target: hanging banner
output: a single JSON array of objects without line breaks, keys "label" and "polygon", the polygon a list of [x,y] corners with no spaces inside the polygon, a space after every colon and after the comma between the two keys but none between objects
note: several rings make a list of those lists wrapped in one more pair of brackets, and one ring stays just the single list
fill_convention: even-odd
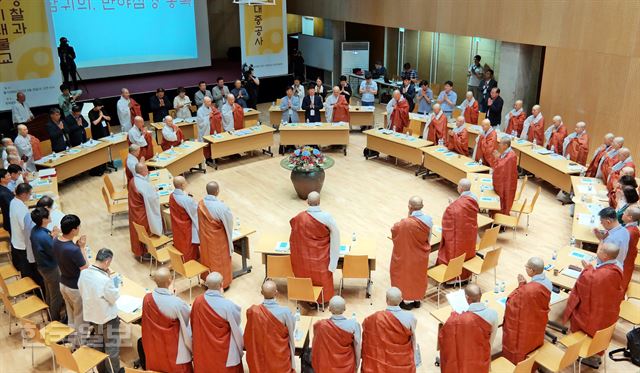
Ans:
[{"label": "hanging banner", "polygon": [[260,5],[256,4],[250,5],[240,4],[240,29],[242,62],[254,66],[255,76],[262,77],[269,76],[284,75],[288,73],[287,52],[286,0],[276,0],[274,5]]}]

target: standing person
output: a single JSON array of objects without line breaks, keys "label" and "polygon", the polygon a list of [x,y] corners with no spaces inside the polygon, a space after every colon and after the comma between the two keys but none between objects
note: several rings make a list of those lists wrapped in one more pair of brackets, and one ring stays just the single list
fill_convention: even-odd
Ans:
[{"label": "standing person", "polygon": [[219,76],[216,80],[216,86],[213,87],[212,92],[212,98],[218,110],[221,110],[226,100],[226,98],[230,93],[229,89],[224,83],[224,78]]},{"label": "standing person", "polygon": [[242,81],[237,79],[234,83],[234,87],[231,91],[231,93],[234,97],[235,98],[235,102],[243,108],[243,109],[248,107],[247,102],[250,98],[250,97],[247,91],[242,85]]},{"label": "standing person", "polygon": [[377,82],[373,81],[371,73],[367,72],[365,74],[365,80],[360,83],[359,92],[361,96],[361,106],[375,106],[375,96],[378,92]]},{"label": "standing person", "polygon": [[[202,105],[198,108],[196,118],[198,134],[197,137],[198,141],[204,142],[203,137],[207,136],[212,134],[210,118],[212,112],[213,102],[211,98],[207,96],[204,96]],[[202,150],[209,148],[209,154],[210,152],[210,147],[206,147]]]},{"label": "standing person", "polygon": [[503,136],[499,141],[497,150],[493,152],[494,161],[493,166],[493,188],[500,198],[500,213],[506,215],[510,215],[510,211],[513,204],[518,180],[517,164],[518,160],[516,155],[511,146],[511,140],[509,136]]},{"label": "standing person", "polygon": [[158,88],[155,95],[150,97],[149,104],[151,111],[153,115],[153,121],[157,122],[161,120],[169,114],[169,110],[174,107],[173,106],[165,95],[165,90],[162,88]]},{"label": "standing person", "polygon": [[605,244],[613,244],[617,250],[616,265],[622,269],[629,249],[630,235],[623,225],[619,223],[615,209],[611,207],[606,207],[599,212],[600,223],[604,229],[603,231],[593,227],[594,233],[600,242],[599,247],[603,246]]},{"label": "standing person", "polygon": [[346,76],[345,75],[341,75],[339,79],[339,82],[340,94],[345,97],[347,103],[350,103],[350,99],[352,95],[352,89],[350,85]]},{"label": "standing person", "polygon": [[409,112],[413,112],[413,111],[415,104],[414,100],[416,95],[415,88],[415,87],[411,80],[406,77],[403,80],[403,84],[401,88],[401,92],[403,96],[407,101],[409,104]]},{"label": "standing person", "polygon": [[71,114],[66,117],[64,126],[69,138],[70,147],[74,147],[79,145],[87,141],[86,128],[88,128],[89,124],[81,113],[81,107],[77,105],[73,105]]},{"label": "standing person", "polygon": [[433,97],[433,93],[431,89],[427,80],[422,80],[420,83],[420,88],[416,94],[416,99],[418,103],[418,114],[426,115],[430,113],[432,109]]},{"label": "standing person", "polygon": [[497,131],[491,126],[491,122],[487,119],[485,119],[481,122],[482,132],[477,137],[472,158],[477,162],[480,162],[493,168],[494,160],[493,152],[498,148]]},{"label": "standing person", "polygon": [[301,107],[305,112],[306,121],[312,123],[321,122],[321,116],[320,111],[323,107],[322,99],[315,94],[315,87],[310,84],[308,91],[308,95],[303,98],[302,102]]},{"label": "standing person", "polygon": [[133,180],[128,184],[128,212],[131,249],[136,258],[143,259],[147,259],[151,256],[146,252],[145,246],[140,241],[134,226],[134,222],[142,226],[148,234],[159,236],[163,235],[163,223],[160,208],[159,196],[155,188],[149,181],[148,175],[149,173],[147,165],[141,162],[135,165],[135,171]]},{"label": "standing person", "polygon": [[301,78],[297,76],[295,77],[294,78],[294,82],[292,86],[291,87],[293,88],[294,96],[296,96],[300,99],[301,103],[305,96],[305,91],[304,87],[301,83]]},{"label": "standing person", "polygon": [[162,150],[165,151],[171,148],[171,147],[178,146],[184,141],[184,137],[182,131],[174,122],[173,118],[170,116],[166,116],[163,120],[162,137],[163,137],[161,145]]},{"label": "standing person", "polygon": [[350,121],[349,105],[343,95],[340,94],[340,89],[338,86],[334,86],[332,92],[332,94],[327,97],[324,104],[325,108],[325,113],[326,121],[330,123],[334,123],[341,122],[349,123]]},{"label": "standing person", "polygon": [[27,125],[21,124],[17,126],[18,134],[14,141],[15,147],[17,148],[20,158],[24,164],[26,171],[32,172],[36,171],[35,161],[41,157],[41,153],[39,147],[39,141],[32,136],[28,134],[28,130]]},{"label": "standing person", "polygon": [[502,116],[502,110],[504,102],[500,95],[500,88],[495,87],[490,90],[490,96],[487,100],[487,106],[486,117],[490,120],[492,127],[500,127]]},{"label": "standing person", "polygon": [[[425,125],[425,129],[423,134],[423,138],[434,143],[438,145],[443,145],[446,139],[447,123],[447,118],[441,108],[440,104],[436,103],[433,107],[433,114],[430,118],[430,122]],[[439,143],[442,141],[442,144]]]},{"label": "standing person", "polygon": [[287,87],[286,92],[286,96],[283,97],[280,102],[280,109],[282,112],[282,122],[287,123],[300,123],[298,112],[301,108],[301,100],[298,96],[294,95],[294,87]]},{"label": "standing person", "polygon": [[552,124],[545,132],[545,136],[546,148],[557,154],[562,155],[563,151],[563,145],[564,141],[567,136],[567,130],[560,116],[557,115],[552,118]]},{"label": "standing person", "polygon": [[505,131],[505,133],[510,135],[514,137],[520,137],[523,130],[524,122],[526,118],[526,115],[523,109],[523,102],[524,101],[520,100],[515,101],[513,109],[507,113],[505,117],[505,121],[507,124]]},{"label": "standing person", "polygon": [[83,94],[82,90],[78,90],[78,89],[71,91],[67,84],[63,83],[60,87],[61,94],[58,98],[58,104],[63,113],[64,117],[66,117],[71,114],[71,109],[75,104],[75,102],[79,96]]},{"label": "standing person", "polygon": [[120,372],[120,339],[118,309],[116,302],[120,296],[121,277],[117,276],[110,277],[112,273],[110,268],[113,258],[113,252],[107,248],[102,248],[97,252],[95,263],[81,272],[78,281],[78,288],[82,301],[83,317],[93,328],[92,334],[89,338],[88,345],[108,355],[108,358],[97,366],[99,373],[114,372]]},{"label": "standing person", "polygon": [[417,80],[417,74],[416,70],[412,68],[410,63],[404,63],[403,67],[403,71],[401,73],[401,77],[403,81],[407,78],[411,81],[415,83]]},{"label": "standing person", "polygon": [[142,116],[140,105],[130,96],[130,91],[126,88],[121,88],[121,95],[117,103],[117,113],[118,117],[121,127],[121,132],[127,132],[131,129],[133,122],[133,118],[136,116]]},{"label": "standing person", "polygon": [[473,95],[473,91],[467,91],[465,100],[461,103],[460,108],[463,114],[466,123],[474,124],[478,124],[478,116],[479,112],[478,108],[478,104]]},{"label": "standing person", "polygon": [[444,84],[444,90],[440,92],[437,101],[440,105],[442,110],[447,118],[451,118],[452,112],[456,105],[457,99],[457,95],[455,91],[453,91],[453,81],[446,81]]},{"label": "standing person", "polygon": [[247,107],[255,109],[257,108],[258,95],[259,91],[260,82],[259,78],[255,74],[255,70],[251,67],[245,77],[245,88],[247,92],[248,97],[246,101],[247,101]]},{"label": "standing person", "polygon": [[589,137],[586,130],[586,123],[581,121],[576,124],[574,132],[568,135],[563,141],[563,145],[562,155],[568,159],[584,166],[586,165],[589,149]]},{"label": "standing person", "polygon": [[11,109],[12,115],[12,122],[14,126],[28,122],[34,119],[34,116],[30,109],[29,105],[26,102],[26,96],[24,92],[18,91],[16,95],[16,102],[12,105]]},{"label": "standing person", "polygon": [[200,81],[198,84],[198,91],[195,92],[194,97],[194,101],[195,105],[199,108],[203,105],[205,96],[210,98],[213,99],[212,92],[207,89],[207,85],[205,81]]},{"label": "standing person", "polygon": [[388,102],[386,107],[388,124],[387,128],[400,133],[404,133],[406,128],[407,130],[410,122],[409,117],[409,104],[399,90],[393,90],[392,99]]},{"label": "standing person", "polygon": [[295,50],[291,59],[293,76],[297,76],[303,79],[305,78],[305,62],[301,51],[299,50]]},{"label": "standing person", "polygon": [[494,73],[492,69],[487,69],[484,73],[484,79],[480,83],[479,87],[481,94],[480,111],[486,113],[488,106],[488,101],[492,89],[498,86],[497,81],[493,77]]},{"label": "standing person", "polygon": [[[625,228],[628,232],[630,237],[629,246],[631,248],[636,248],[640,239],[640,231],[638,228],[638,223],[640,220],[640,207],[636,206],[630,206],[623,212],[622,219]],[[635,261],[638,254],[638,250],[630,249],[632,250],[628,250],[627,254],[623,263],[623,288],[626,293],[627,290],[635,269]]]},{"label": "standing person", "polygon": [[321,78],[319,76],[316,80],[316,84],[314,88],[315,90],[316,95],[317,95],[324,101],[327,95],[327,93],[323,84],[323,82]]},{"label": "standing person", "polygon": [[92,139],[96,140],[110,135],[110,123],[111,117],[103,113],[104,105],[101,99],[95,99],[93,102],[93,109],[89,111],[88,115],[90,123],[91,129],[91,135]]},{"label": "standing person", "polygon": [[462,116],[457,116],[455,126],[453,129],[448,130],[446,140],[446,146],[449,150],[461,155],[468,156],[468,151],[469,147],[468,142],[468,133],[467,128],[465,122],[465,118]]},{"label": "standing person", "polygon": [[11,200],[9,208],[11,231],[10,241],[11,245],[11,256],[14,267],[21,273],[22,277],[27,277],[31,275],[33,269],[28,260],[27,249],[27,241],[28,237],[25,237],[25,216],[29,214],[29,210],[26,203],[30,198],[32,189],[31,184],[25,183],[20,183],[15,189],[15,197]]},{"label": "standing person", "polygon": [[221,110],[222,122],[223,130],[230,132],[235,130],[239,130],[244,128],[244,112],[243,107],[239,104],[235,102],[235,96],[232,94],[228,94],[226,101]]},{"label": "standing person", "polygon": [[8,188],[9,183],[11,180],[11,176],[7,169],[0,168],[0,208],[2,212],[2,218],[3,216],[2,225],[3,229],[10,234],[11,232],[10,207],[11,202],[15,197],[14,193]]},{"label": "standing person", "polygon": [[134,126],[129,130],[128,135],[128,143],[138,145],[140,149],[139,156],[145,159],[150,159],[154,156],[153,141],[151,136],[151,132],[147,130],[144,126],[144,121],[142,117],[136,116],[134,119]]},{"label": "standing person", "polygon": [[50,139],[51,147],[53,152],[61,152],[65,150],[69,147],[68,138],[64,125],[64,123],[61,119],[60,109],[54,107],[49,110],[49,120],[46,125],[46,129]]},{"label": "standing person", "polygon": [[60,44],[57,49],[59,59],[60,67],[62,73],[64,84],[70,85],[70,77],[73,82],[74,89],[78,89],[77,76],[77,70],[75,60],[76,56],[74,48],[70,46],[66,37],[59,38]]},{"label": "standing person", "polygon": [[483,77],[483,68],[480,63],[481,59],[481,55],[475,55],[472,64],[468,68],[467,74],[468,78],[467,85],[467,90],[472,92],[474,97],[480,97],[480,82]]},{"label": "standing person", "polygon": [[[185,119],[191,118],[192,116],[191,109],[190,111],[191,102],[190,98],[186,94],[186,89],[183,87],[178,87],[177,90],[178,95],[174,98],[173,103],[173,107],[176,111],[176,118]],[[154,118],[156,121],[160,118]]]},{"label": "standing person", "polygon": [[183,259],[185,262],[198,259],[199,255],[199,246],[200,242],[198,234],[198,205],[194,198],[186,192],[187,182],[183,176],[176,176],[173,181],[175,189],[170,196],[169,201],[169,206],[172,229],[174,233],[174,245],[183,255]]},{"label": "standing person", "polygon": [[540,105],[533,105],[531,115],[524,121],[523,125],[523,129],[520,135],[520,138],[525,139],[539,146],[544,146],[544,118],[542,114]]}]

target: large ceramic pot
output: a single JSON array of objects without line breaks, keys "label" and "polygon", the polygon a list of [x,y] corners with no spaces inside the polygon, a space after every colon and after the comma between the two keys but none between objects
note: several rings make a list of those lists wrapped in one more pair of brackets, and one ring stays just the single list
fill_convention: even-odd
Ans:
[{"label": "large ceramic pot", "polygon": [[323,186],[325,175],[324,169],[315,170],[310,172],[299,170],[291,170],[291,180],[299,198],[305,200],[306,200],[309,193],[313,191],[320,192]]}]

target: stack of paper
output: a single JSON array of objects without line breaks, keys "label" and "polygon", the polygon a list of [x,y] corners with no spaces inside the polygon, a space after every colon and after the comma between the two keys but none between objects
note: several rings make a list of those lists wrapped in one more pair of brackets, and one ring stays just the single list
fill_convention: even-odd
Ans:
[{"label": "stack of paper", "polygon": [[588,214],[583,213],[579,213],[581,214],[578,214],[578,222],[579,224],[588,226],[592,227],[596,227],[600,225],[599,219],[596,218],[596,216]]},{"label": "stack of paper", "polygon": [[455,312],[460,313],[466,312],[469,307],[468,301],[467,303],[466,298],[464,290],[458,290],[458,291],[447,293],[446,297],[450,305]]},{"label": "stack of paper", "polygon": [[567,267],[568,268],[563,269],[561,273],[566,276],[576,279],[580,276],[581,272],[582,271],[578,271],[571,269]]},{"label": "stack of paper", "polygon": [[122,295],[116,300],[116,305],[119,311],[126,313],[133,313],[139,310],[141,310],[142,306],[142,298],[135,297],[127,295]]}]

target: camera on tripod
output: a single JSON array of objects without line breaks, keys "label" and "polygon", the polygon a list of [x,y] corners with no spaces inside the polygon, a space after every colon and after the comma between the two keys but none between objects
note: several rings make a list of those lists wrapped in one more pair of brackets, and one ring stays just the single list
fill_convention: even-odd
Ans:
[{"label": "camera on tripod", "polygon": [[248,81],[250,76],[253,74],[254,68],[253,64],[249,64],[245,63],[242,66],[242,76],[244,81]]}]

